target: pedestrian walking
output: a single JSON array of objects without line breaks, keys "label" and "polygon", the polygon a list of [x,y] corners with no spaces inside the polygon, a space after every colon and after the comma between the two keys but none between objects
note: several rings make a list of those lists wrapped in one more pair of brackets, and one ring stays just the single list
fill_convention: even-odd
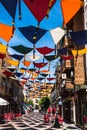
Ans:
[{"label": "pedestrian walking", "polygon": [[56,112],[56,108],[53,104],[52,111],[52,115],[54,116]]}]

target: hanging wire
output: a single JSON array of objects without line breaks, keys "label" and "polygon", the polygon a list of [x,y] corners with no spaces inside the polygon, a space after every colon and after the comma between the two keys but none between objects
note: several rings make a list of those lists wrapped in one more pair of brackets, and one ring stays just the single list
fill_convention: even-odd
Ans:
[{"label": "hanging wire", "polygon": [[18,4],[19,16],[18,15],[19,19],[20,21],[22,17],[21,12],[21,0],[18,0]]},{"label": "hanging wire", "polygon": [[51,8],[52,2],[54,0],[50,0],[49,3],[46,16],[47,20],[49,17],[49,13]]},{"label": "hanging wire", "polygon": [[37,23],[39,24],[37,24],[35,33],[33,37],[33,40],[36,40],[39,28],[40,24],[40,22]]}]

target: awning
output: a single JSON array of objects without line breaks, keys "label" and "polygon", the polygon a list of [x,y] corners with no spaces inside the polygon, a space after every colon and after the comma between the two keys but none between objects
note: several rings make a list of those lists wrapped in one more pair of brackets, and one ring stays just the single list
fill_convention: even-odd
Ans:
[{"label": "awning", "polygon": [[2,98],[0,98],[0,106],[4,106],[9,104],[10,103]]}]

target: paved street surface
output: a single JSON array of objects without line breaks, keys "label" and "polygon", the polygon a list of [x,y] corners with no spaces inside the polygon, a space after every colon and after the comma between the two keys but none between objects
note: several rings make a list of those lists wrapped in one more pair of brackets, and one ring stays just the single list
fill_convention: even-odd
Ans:
[{"label": "paved street surface", "polygon": [[22,116],[22,118],[11,121],[4,124],[0,124],[0,130],[58,130],[56,129],[61,130],[82,130],[78,128],[75,128],[77,127],[73,124],[65,124],[64,122],[64,126],[61,126],[61,128],[55,128],[51,127],[54,125],[50,122],[51,123],[44,123],[43,115],[40,114],[36,112],[32,112],[34,113],[29,113],[31,114],[27,115]]}]

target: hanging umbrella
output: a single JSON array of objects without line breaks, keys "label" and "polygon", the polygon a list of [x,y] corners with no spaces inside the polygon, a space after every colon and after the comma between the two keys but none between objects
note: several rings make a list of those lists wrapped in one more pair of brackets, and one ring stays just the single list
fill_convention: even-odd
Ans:
[{"label": "hanging umbrella", "polygon": [[33,62],[38,60],[43,56],[39,55],[35,55],[35,57],[32,57],[34,56],[29,54],[27,57],[28,57],[31,62]]},{"label": "hanging umbrella", "polygon": [[33,47],[34,49],[33,53],[33,57],[35,57],[35,43],[39,41],[42,37],[44,35],[46,35],[44,34],[48,31],[44,29],[41,29],[41,28],[37,31],[39,32],[36,32],[37,28],[33,26],[26,26],[28,27],[23,27],[19,28],[20,32],[31,42],[33,43]]},{"label": "hanging umbrella", "polygon": [[12,67],[7,67],[7,68],[10,72],[14,72],[16,69]]},{"label": "hanging umbrella", "polygon": [[7,46],[0,43],[0,53],[2,53],[6,54]]},{"label": "hanging umbrella", "polygon": [[0,53],[0,58],[2,61],[2,68],[3,66],[4,61],[3,63],[3,61],[6,56],[6,54],[2,53]]},{"label": "hanging umbrella", "polygon": [[13,54],[9,56],[11,56],[11,57],[15,58],[15,59],[20,61],[24,56],[23,55]]},{"label": "hanging umbrella", "polygon": [[64,56],[60,56],[65,60],[69,60],[75,58],[71,55],[67,55],[69,56],[62,55]]},{"label": "hanging umbrella", "polygon": [[[47,47],[48,46],[43,46],[45,47],[37,48],[36,48],[38,52],[44,55],[45,57],[45,55],[50,53],[55,50],[55,49]],[[44,62],[44,56],[43,58],[43,64]]]},{"label": "hanging umbrella", "polygon": [[45,78],[42,77],[38,77],[37,79],[41,81]]},{"label": "hanging umbrella", "polygon": [[6,56],[6,54],[2,53],[0,53],[0,59],[2,59],[3,60]]},{"label": "hanging umbrella", "polygon": [[20,65],[20,61],[24,56],[23,55],[14,54],[10,55],[10,56],[16,59],[16,61],[17,59]]},{"label": "hanging umbrella", "polygon": [[68,49],[69,48],[64,47],[66,48],[62,48],[58,49],[58,54],[62,55],[67,53]]},{"label": "hanging umbrella", "polygon": [[13,19],[12,23],[13,27],[12,34],[14,33],[14,29],[15,29],[14,25],[15,21],[15,17],[17,4],[18,1],[16,0],[11,1],[13,0],[0,0],[1,3],[5,8],[11,16]]},{"label": "hanging umbrella", "polygon": [[22,67],[23,68],[21,68],[18,70],[22,73],[26,72],[26,69]]},{"label": "hanging umbrella", "polygon": [[[20,20],[22,16],[21,15],[21,0],[12,0],[14,1],[10,0],[2,0],[0,1],[1,3],[11,16],[13,19],[12,23],[14,27],[15,20],[16,12],[17,6],[18,8],[19,17],[18,15],[19,19]],[[17,5],[18,3],[18,7]]]},{"label": "hanging umbrella", "polygon": [[13,35],[12,30],[13,29],[12,26],[10,26],[0,23],[0,37],[6,41],[7,42],[11,39]]},{"label": "hanging umbrella", "polygon": [[47,80],[51,81],[57,79],[55,78],[47,78]]},{"label": "hanging umbrella", "polygon": [[21,62],[24,64],[24,66],[28,67],[31,63],[31,62],[26,60],[26,61]]},{"label": "hanging umbrella", "polygon": [[36,48],[38,52],[44,55],[48,54],[55,50],[55,49],[47,47],[48,46],[45,46],[41,48]]},{"label": "hanging umbrella", "polygon": [[75,15],[83,5],[82,1],[83,2],[84,1],[78,0],[61,0],[61,7],[63,15],[64,22],[65,26]]},{"label": "hanging umbrella", "polygon": [[17,45],[19,46],[11,46],[11,48],[20,53],[25,54],[26,54],[32,51],[33,49],[34,48],[29,48],[22,45]]},{"label": "hanging umbrella", "polygon": [[77,55],[78,52],[78,55],[82,55],[86,53],[87,53],[87,48],[79,50],[71,50],[73,55],[75,55],[73,56]]},{"label": "hanging umbrella", "polygon": [[38,31],[38,32],[35,39],[34,38],[34,33],[36,29],[36,27],[32,26],[28,26],[26,27],[22,27],[18,28],[23,35],[31,42],[34,44],[39,41],[42,37],[47,31],[48,30],[42,29],[40,28]]},{"label": "hanging umbrella", "polygon": [[48,14],[50,10],[53,6],[55,4],[56,0],[43,0],[45,1],[37,0],[24,0],[25,3],[29,9],[35,17],[36,18],[38,22],[42,21],[45,16],[48,16]]},{"label": "hanging umbrella", "polygon": [[22,76],[23,74],[24,73],[16,72],[13,74],[18,77]]},{"label": "hanging umbrella", "polygon": [[[55,51],[56,51],[57,47],[57,45],[62,38],[65,34],[65,30],[61,29],[63,28],[58,27],[57,28],[50,30],[50,33],[52,37],[55,44]],[[55,52],[55,53],[56,53],[56,52]]]},{"label": "hanging umbrella", "polygon": [[25,59],[25,55],[33,50],[33,48],[29,48],[22,45],[17,45],[19,46],[11,46],[12,50],[13,48],[14,50],[19,52],[20,53],[24,54],[24,61]]},{"label": "hanging umbrella", "polygon": [[19,65],[19,61],[15,60],[7,60],[7,62],[14,66],[18,66]]},{"label": "hanging umbrella", "polygon": [[41,76],[45,77],[49,74],[42,73],[40,73]]},{"label": "hanging umbrella", "polygon": [[12,76],[12,73],[11,72],[6,70],[6,71],[3,72],[4,75],[8,77]]},{"label": "hanging umbrella", "polygon": [[36,62],[33,63],[35,67],[39,68],[39,69],[44,67],[44,66],[48,64],[49,63],[34,63]]},{"label": "hanging umbrella", "polygon": [[71,37],[73,41],[76,45],[76,46],[80,47],[79,46],[87,44],[87,30],[81,30],[83,31],[70,32]]},{"label": "hanging umbrella", "polygon": [[50,33],[52,37],[55,44],[57,45],[58,43],[62,38],[65,34],[65,30],[61,29],[63,28],[58,27],[57,28],[50,30]]},{"label": "hanging umbrella", "polygon": [[36,69],[34,68],[29,68],[29,71],[34,72],[32,71],[36,71]]},{"label": "hanging umbrella", "polygon": [[53,59],[54,60],[59,57],[56,55],[46,55],[48,56],[44,56],[46,60],[48,60],[50,63]]},{"label": "hanging umbrella", "polygon": [[0,98],[0,106],[4,106],[9,105],[9,102],[5,100],[2,98]]}]

